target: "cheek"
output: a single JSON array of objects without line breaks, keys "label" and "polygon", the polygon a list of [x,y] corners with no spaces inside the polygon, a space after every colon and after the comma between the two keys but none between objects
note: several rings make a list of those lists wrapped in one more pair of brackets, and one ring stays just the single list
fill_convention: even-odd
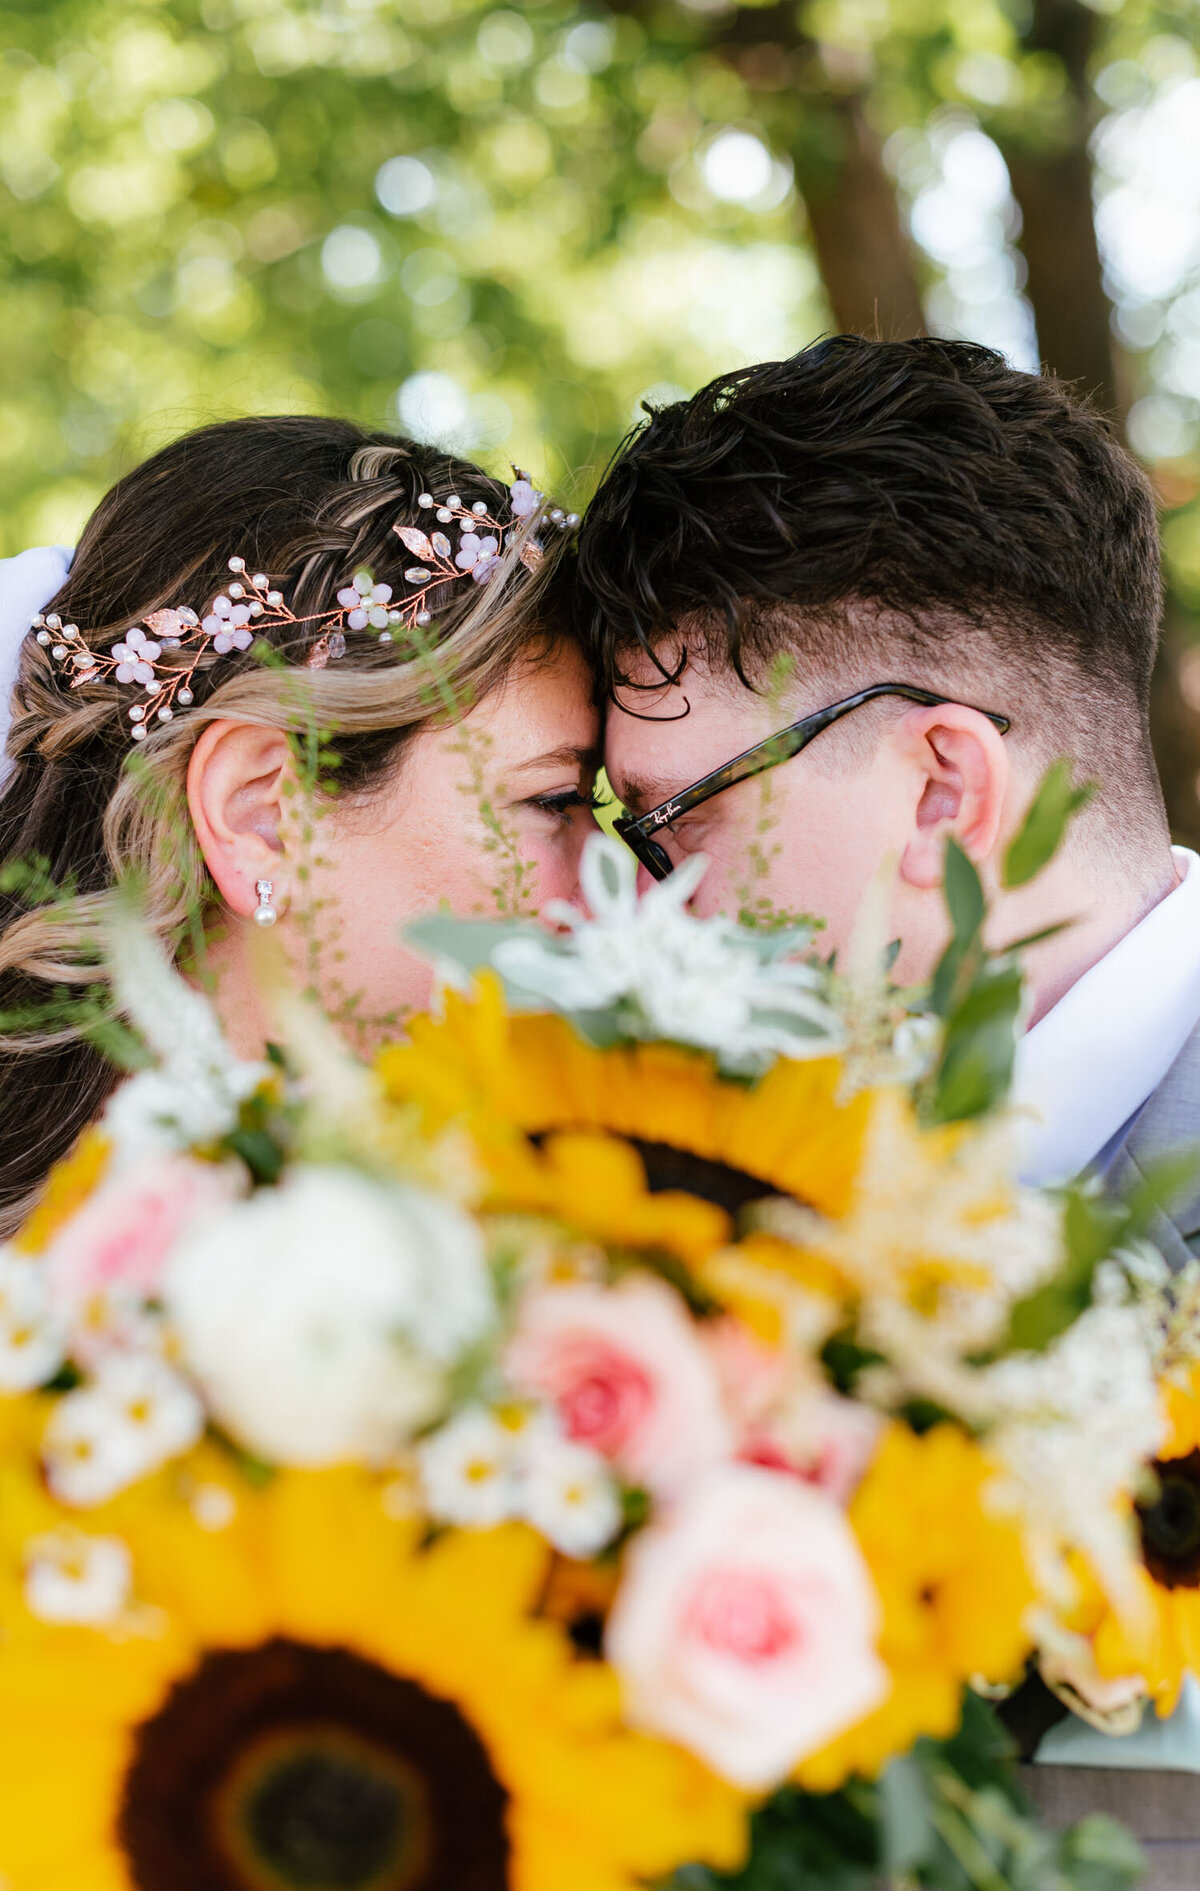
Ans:
[{"label": "cheek", "polygon": [[822,949],[844,944],[866,886],[890,842],[880,818],[877,791],[869,776],[828,776],[799,768],[789,775],[786,763],[781,769],[730,791],[711,829],[699,838],[697,850],[708,854],[712,864],[692,905],[702,917],[747,906],[752,912],[811,916],[826,921]]},{"label": "cheek", "polygon": [[581,819],[550,833],[546,833],[544,823],[538,823],[536,830],[522,836],[521,857],[531,865],[532,873],[527,884],[528,904],[536,910],[555,899],[576,903],[580,900],[579,867],[584,845],[592,833],[600,831],[593,823]]}]

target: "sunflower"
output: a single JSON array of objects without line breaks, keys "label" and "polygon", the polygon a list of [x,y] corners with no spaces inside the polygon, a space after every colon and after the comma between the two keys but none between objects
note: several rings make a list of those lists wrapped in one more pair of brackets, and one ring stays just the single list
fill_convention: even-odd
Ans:
[{"label": "sunflower", "polygon": [[967,1434],[946,1422],[919,1436],[900,1423],[891,1424],[850,1507],[850,1518],[880,1597],[883,1621],[879,1647],[893,1682],[889,1696],[878,1709],[801,1766],[798,1779],[811,1792],[831,1792],[851,1773],[874,1777],[894,1754],[907,1752],[919,1735],[948,1738],[959,1725],[963,1687],[973,1677],[1003,1683],[1018,1678],[1031,1643],[1025,1623],[1035,1596],[1017,1526],[988,1508],[986,1491],[994,1471],[982,1450]]},{"label": "sunflower", "polygon": [[734,1868],[745,1854],[745,1804],[682,1750],[622,1728],[615,1675],[600,1660],[582,1658],[563,1624],[536,1612],[552,1561],[545,1545],[521,1525],[429,1540],[389,1487],[363,1471],[283,1472],[255,1490],[208,1446],[190,1461],[86,1518],[86,1531],[64,1532],[64,1514],[8,1464],[5,1523],[28,1556],[52,1525],[81,1569],[100,1543],[129,1556],[133,1596],[105,1629],[37,1619],[12,1603],[20,1547],[4,1551],[8,1633],[0,1674],[0,1872],[15,1891],[468,1891],[625,1891],[693,1859]]},{"label": "sunflower", "polygon": [[736,1211],[769,1195],[790,1195],[828,1217],[846,1213],[852,1198],[870,1106],[869,1092],[840,1101],[841,1065],[834,1058],[778,1062],[755,1084],[724,1079],[709,1055],[668,1044],[638,1044],[602,1049],[586,1043],[566,1019],[550,1014],[507,1013],[497,979],[484,973],[470,995],[447,993],[444,1016],[414,1019],[410,1040],[383,1051],[377,1067],[392,1101],[419,1104],[430,1127],[469,1122],[491,1180],[492,1205],[547,1213],[601,1240],[620,1245],[665,1247],[693,1263],[726,1242]]},{"label": "sunflower", "polygon": [[1140,1672],[1160,1717],[1174,1712],[1186,1673],[1200,1673],[1200,1363],[1182,1383],[1166,1380],[1161,1389],[1167,1429],[1166,1443],[1152,1467],[1152,1487],[1134,1509],[1141,1550],[1139,1587],[1146,1606],[1140,1618],[1106,1606],[1093,1633],[1093,1651],[1099,1673],[1107,1679]]},{"label": "sunflower", "polygon": [[21,1253],[38,1254],[45,1250],[58,1232],[100,1185],[111,1159],[113,1145],[99,1129],[92,1127],[85,1131],[69,1154],[52,1168],[40,1199],[16,1235],[14,1244]]}]

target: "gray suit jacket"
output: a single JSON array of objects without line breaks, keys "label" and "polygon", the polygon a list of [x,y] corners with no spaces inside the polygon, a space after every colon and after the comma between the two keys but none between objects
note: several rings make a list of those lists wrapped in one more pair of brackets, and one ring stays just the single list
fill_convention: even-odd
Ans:
[{"label": "gray suit jacket", "polygon": [[[1052,1824],[1066,1825],[1096,1810],[1111,1814],[1135,1833],[1146,1852],[1149,1868],[1141,1891],[1200,1891],[1200,1772],[1036,1765],[1021,1767],[1022,1785]],[[1119,1190],[1135,1185],[1156,1160],[1195,1145],[1200,1153],[1200,1027],[1192,1035],[1162,1083],[1128,1125],[1106,1166],[1109,1181]],[[1200,1252],[1200,1173],[1181,1202],[1157,1217],[1151,1236],[1175,1269]]]}]

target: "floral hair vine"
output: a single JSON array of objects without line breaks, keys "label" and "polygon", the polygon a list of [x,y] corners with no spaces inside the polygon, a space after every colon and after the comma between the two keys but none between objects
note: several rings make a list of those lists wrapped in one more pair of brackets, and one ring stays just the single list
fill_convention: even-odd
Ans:
[{"label": "floral hair vine", "polygon": [[[93,650],[81,629],[53,613],[37,613],[30,629],[75,690],[96,680],[139,686],[145,694],[126,711],[134,741],[144,741],[154,721],[165,725],[194,702],[193,680],[204,656],[247,651],[260,631],[285,626],[318,630],[304,666],[320,670],[346,653],[346,632],[372,631],[381,643],[392,643],[397,633],[414,636],[432,622],[429,594],[441,586],[469,578],[476,583],[487,583],[501,561],[506,538],[539,515],[562,532],[579,524],[579,516],[547,503],[526,475],[514,468],[509,521],[496,520],[483,500],[467,506],[456,492],[439,501],[430,492],[419,495],[418,509],[433,516],[430,531],[399,523],[391,528],[416,561],[404,570],[404,596],[363,568],[338,592],[335,608],[298,618],[264,572],[248,573],[244,557],[228,558],[231,581],[203,616],[186,606],[152,611],[106,651]],[[520,562],[535,570],[545,553],[538,539],[529,535],[520,547]],[[456,549],[445,528],[457,532]]]}]

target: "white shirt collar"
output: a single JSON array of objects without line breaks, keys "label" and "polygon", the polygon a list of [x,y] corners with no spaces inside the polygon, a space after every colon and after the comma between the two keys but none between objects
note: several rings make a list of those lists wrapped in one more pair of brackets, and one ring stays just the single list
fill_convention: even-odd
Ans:
[{"label": "white shirt collar", "polygon": [[1179,884],[1065,993],[1062,999],[1026,1034],[1017,1047],[1012,1102],[1027,1115],[1022,1130],[1022,1171],[1024,1180],[1038,1184],[1069,1179],[1095,1160],[1161,1083],[1200,1019],[1200,856],[1177,847],[1172,851],[1181,876]]}]

